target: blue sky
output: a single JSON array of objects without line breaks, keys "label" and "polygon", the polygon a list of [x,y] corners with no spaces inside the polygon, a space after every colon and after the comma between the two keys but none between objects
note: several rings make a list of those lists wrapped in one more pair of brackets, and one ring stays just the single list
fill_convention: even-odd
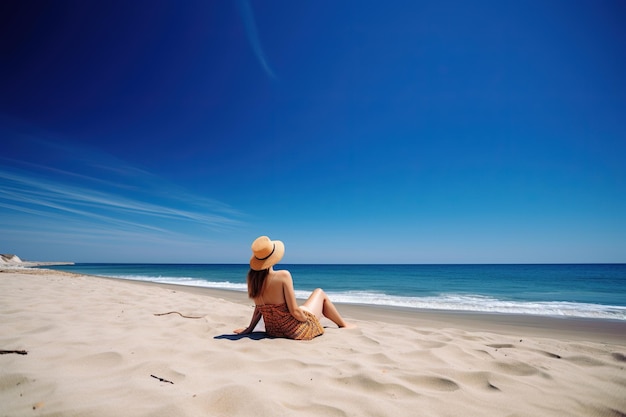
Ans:
[{"label": "blue sky", "polygon": [[626,262],[626,27],[623,1],[434,1],[215,1],[143,1],[73,2],[62,1],[4,1],[0,7],[0,138],[0,251],[33,260],[66,260],[80,262],[247,262],[253,238],[264,234],[287,243],[285,263],[441,263]]}]

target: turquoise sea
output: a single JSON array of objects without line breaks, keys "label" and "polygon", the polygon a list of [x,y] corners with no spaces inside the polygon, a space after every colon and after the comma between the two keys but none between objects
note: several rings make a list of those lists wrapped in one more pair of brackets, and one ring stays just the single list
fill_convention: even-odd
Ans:
[{"label": "turquoise sea", "polygon": [[[274,269],[288,269],[292,274],[298,297],[306,298],[313,289],[321,287],[337,302],[414,308],[574,317],[626,320],[626,264],[590,264],[456,265],[295,265],[278,265]],[[229,264],[93,264],[51,267],[59,270],[124,279],[225,289],[235,291],[245,291],[248,266]]]}]

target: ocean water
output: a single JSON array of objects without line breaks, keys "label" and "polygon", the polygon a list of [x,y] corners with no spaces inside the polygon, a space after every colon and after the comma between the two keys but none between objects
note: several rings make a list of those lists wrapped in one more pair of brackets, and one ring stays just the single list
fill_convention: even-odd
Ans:
[{"label": "ocean water", "polygon": [[[274,269],[287,269],[291,272],[298,298],[306,298],[314,288],[322,287],[335,302],[403,307],[411,308],[522,314],[626,320],[626,264],[456,265],[299,265],[278,265]],[[71,266],[58,266],[49,268],[79,273],[125,279],[224,289],[235,291],[246,291],[247,265],[187,264],[78,264]]]}]

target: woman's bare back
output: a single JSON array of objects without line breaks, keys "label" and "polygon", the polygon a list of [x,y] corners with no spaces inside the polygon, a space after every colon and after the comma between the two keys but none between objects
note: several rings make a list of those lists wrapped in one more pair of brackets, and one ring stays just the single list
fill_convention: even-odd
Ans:
[{"label": "woman's bare back", "polygon": [[287,271],[271,271],[266,278],[266,282],[264,284],[263,289],[259,297],[254,300],[256,305],[269,304],[277,305],[286,303],[284,292],[284,281],[283,277]]}]

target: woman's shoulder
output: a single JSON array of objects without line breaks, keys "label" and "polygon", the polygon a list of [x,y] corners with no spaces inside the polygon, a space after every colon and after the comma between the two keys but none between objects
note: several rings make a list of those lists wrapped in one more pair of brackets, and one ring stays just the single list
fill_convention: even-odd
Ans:
[{"label": "woman's shoulder", "polygon": [[275,272],[275,277],[280,280],[283,281],[291,281],[291,275],[289,271],[287,270],[278,270],[273,272]]}]

